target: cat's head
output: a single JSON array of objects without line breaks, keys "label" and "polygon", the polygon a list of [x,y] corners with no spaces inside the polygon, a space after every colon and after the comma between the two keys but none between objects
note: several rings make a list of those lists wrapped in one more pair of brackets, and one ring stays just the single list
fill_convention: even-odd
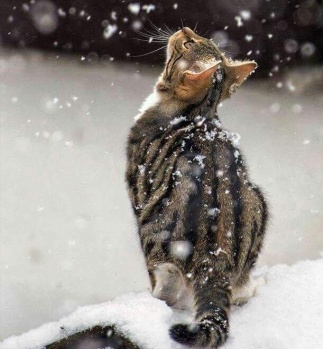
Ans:
[{"label": "cat's head", "polygon": [[220,81],[222,90],[220,100],[224,100],[230,96],[256,68],[257,64],[253,61],[233,61],[226,58],[213,41],[199,36],[187,26],[172,35],[168,40],[167,53],[167,61],[163,72],[159,79],[156,88],[158,92],[166,97],[170,97],[181,100],[185,103],[195,103],[203,98],[211,87],[214,73],[219,69],[223,72],[223,79]]}]

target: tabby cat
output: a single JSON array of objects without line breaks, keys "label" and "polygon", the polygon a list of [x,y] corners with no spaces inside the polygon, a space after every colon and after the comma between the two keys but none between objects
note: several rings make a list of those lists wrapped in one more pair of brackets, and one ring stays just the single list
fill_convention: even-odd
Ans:
[{"label": "tabby cat", "polygon": [[145,102],[129,135],[127,151],[128,162],[126,175],[130,197],[137,221],[142,249],[144,253],[151,282],[153,296],[166,301],[168,305],[178,308],[192,308],[196,317],[193,324],[175,324],[170,329],[170,336],[177,342],[195,347],[216,348],[225,342],[228,336],[228,312],[232,303],[245,301],[254,293],[250,271],[254,265],[263,243],[267,220],[267,205],[259,188],[249,181],[245,162],[237,145],[238,136],[223,129],[217,115],[217,105],[232,93],[256,69],[256,63],[252,61],[239,62],[228,60],[212,41],[199,36],[186,26],[174,34],[168,40],[166,64],[153,93]]}]

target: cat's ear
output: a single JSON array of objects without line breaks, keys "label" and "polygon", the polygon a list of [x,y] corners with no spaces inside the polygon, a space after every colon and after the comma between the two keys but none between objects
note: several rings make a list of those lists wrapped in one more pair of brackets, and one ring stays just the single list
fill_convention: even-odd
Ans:
[{"label": "cat's ear", "polygon": [[205,93],[205,91],[209,89],[212,83],[212,79],[215,72],[219,67],[222,61],[218,61],[209,66],[206,68],[201,64],[197,62],[188,70],[184,71],[181,75],[181,81],[174,89],[176,94],[179,99],[190,102],[199,100]]},{"label": "cat's ear", "polygon": [[191,70],[188,70],[183,73],[184,79],[184,83],[188,85],[195,85],[195,87],[200,87],[206,85],[210,83],[213,76],[213,75],[220,65],[221,61],[217,61],[211,66],[206,69],[202,70],[198,72],[195,72]]},{"label": "cat's ear", "polygon": [[257,63],[254,61],[231,61],[227,59],[227,58],[223,56],[223,66],[225,73],[225,78],[221,100],[223,100],[230,97],[231,94],[237,90],[244,81],[248,78],[250,74],[252,74],[257,67]]}]

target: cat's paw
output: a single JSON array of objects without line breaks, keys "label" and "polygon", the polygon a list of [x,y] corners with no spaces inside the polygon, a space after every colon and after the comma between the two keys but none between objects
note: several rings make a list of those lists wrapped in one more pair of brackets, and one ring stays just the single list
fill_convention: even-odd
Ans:
[{"label": "cat's paw", "polygon": [[247,283],[244,285],[240,287],[233,288],[232,293],[232,295],[231,304],[238,305],[242,305],[248,302],[250,298],[254,297],[256,295],[258,287],[260,287],[267,283],[264,277],[260,277],[256,278],[250,277]]}]

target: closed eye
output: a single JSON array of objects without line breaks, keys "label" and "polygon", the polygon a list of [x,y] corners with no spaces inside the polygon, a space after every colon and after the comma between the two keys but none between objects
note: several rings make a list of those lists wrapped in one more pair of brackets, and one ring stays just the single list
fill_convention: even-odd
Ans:
[{"label": "closed eye", "polygon": [[183,43],[184,47],[187,49],[191,48],[195,43],[196,42],[192,39]]}]

